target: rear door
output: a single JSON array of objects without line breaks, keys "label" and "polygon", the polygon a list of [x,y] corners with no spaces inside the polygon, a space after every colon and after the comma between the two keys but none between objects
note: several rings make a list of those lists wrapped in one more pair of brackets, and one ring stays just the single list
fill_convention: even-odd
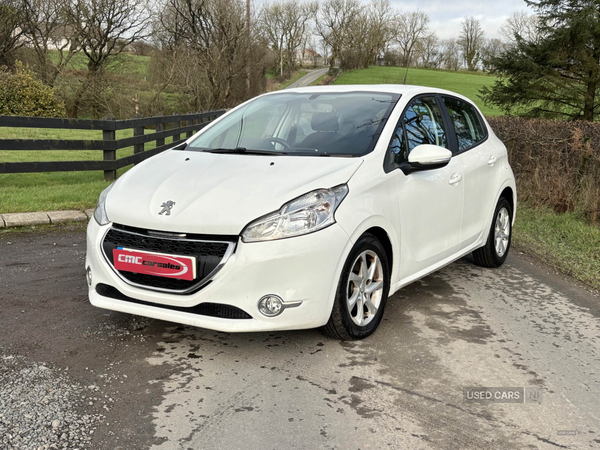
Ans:
[{"label": "rear door", "polygon": [[488,220],[497,200],[497,187],[500,174],[501,156],[500,150],[488,140],[487,129],[477,109],[469,103],[459,98],[442,95],[442,100],[452,124],[456,142],[457,153],[455,157],[462,167],[464,179],[464,202],[461,225],[461,248],[465,248],[474,243],[489,226]]}]

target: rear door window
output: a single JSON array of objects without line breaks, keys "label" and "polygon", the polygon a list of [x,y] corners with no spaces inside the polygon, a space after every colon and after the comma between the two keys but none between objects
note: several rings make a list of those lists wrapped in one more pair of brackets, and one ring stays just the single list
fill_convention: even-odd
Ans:
[{"label": "rear door window", "polygon": [[458,99],[450,97],[443,97],[443,101],[449,115],[454,128],[458,143],[458,152],[464,151],[480,143],[485,140],[486,136],[480,117],[475,108],[468,103]]}]

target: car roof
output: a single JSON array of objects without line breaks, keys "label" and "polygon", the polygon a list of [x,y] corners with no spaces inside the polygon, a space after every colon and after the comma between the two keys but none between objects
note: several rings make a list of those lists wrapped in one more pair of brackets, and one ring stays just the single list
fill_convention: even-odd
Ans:
[{"label": "car roof", "polygon": [[373,92],[392,93],[410,96],[427,93],[433,93],[446,94],[462,98],[468,100],[472,103],[473,101],[455,92],[437,88],[414,85],[392,84],[361,84],[359,85],[335,85],[313,86],[294,88],[290,88],[280,91],[271,92],[264,95],[269,95],[285,93],[336,93],[359,92]]}]

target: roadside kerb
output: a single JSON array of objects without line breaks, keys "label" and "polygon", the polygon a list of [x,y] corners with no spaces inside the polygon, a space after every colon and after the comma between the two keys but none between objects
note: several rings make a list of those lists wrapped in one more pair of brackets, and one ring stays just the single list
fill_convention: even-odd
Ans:
[{"label": "roadside kerb", "polygon": [[29,213],[21,213],[3,214],[2,217],[5,222],[7,227],[38,225],[49,224],[50,220],[47,213],[43,212],[31,212]]},{"label": "roadside kerb", "polygon": [[77,210],[62,211],[42,212],[16,213],[9,213],[0,215],[0,228],[18,227],[25,226],[41,225],[56,224],[66,222],[81,222],[86,221],[93,215],[94,209],[87,209],[83,211]]},{"label": "roadside kerb", "polygon": [[88,221],[88,216],[84,212],[75,210],[69,211],[55,211],[47,213],[49,217],[51,223],[53,224],[70,221]]}]

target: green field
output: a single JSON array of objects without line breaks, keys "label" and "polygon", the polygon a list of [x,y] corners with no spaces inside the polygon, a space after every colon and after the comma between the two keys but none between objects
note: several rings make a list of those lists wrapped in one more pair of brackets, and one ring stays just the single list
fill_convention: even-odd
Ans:
[{"label": "green field", "polygon": [[[450,90],[470,98],[481,110],[485,116],[503,115],[500,110],[485,106],[479,97],[479,90],[484,86],[491,86],[495,81],[495,77],[480,73],[459,72],[423,69],[409,68],[406,80],[406,84],[434,87]],[[333,84],[402,84],[406,73],[406,68],[396,67],[390,67],[372,66],[367,69],[357,70],[342,73]]]},{"label": "green field", "polygon": [[[125,119],[134,116],[133,98],[136,97],[143,110],[145,106],[157,103],[155,97],[157,93],[158,85],[151,75],[151,57],[124,53],[112,59],[106,68],[106,80],[110,86],[111,92],[110,98],[114,100],[113,108],[117,103],[124,108],[115,108],[116,114],[121,114],[118,118]],[[75,89],[83,82],[85,73],[87,69],[87,59],[83,53],[76,53],[67,65],[66,69],[56,80],[57,91],[59,98],[64,99],[74,95]],[[173,86],[167,86],[162,92],[158,101],[162,106],[165,114],[182,113],[182,103],[185,104],[184,95]],[[84,110],[79,112],[79,118],[95,118]],[[50,60],[57,61],[59,56],[57,51],[50,51]]]},{"label": "green field", "polygon": [[[123,53],[112,59],[112,60],[107,69],[110,72],[115,72],[134,76],[144,80],[149,76],[149,72],[150,56],[143,56],[125,53]],[[87,70],[88,58],[82,53],[76,53],[69,62],[67,67],[72,70]],[[49,53],[50,60],[56,63],[59,58],[59,53],[55,50],[51,50]]]}]

